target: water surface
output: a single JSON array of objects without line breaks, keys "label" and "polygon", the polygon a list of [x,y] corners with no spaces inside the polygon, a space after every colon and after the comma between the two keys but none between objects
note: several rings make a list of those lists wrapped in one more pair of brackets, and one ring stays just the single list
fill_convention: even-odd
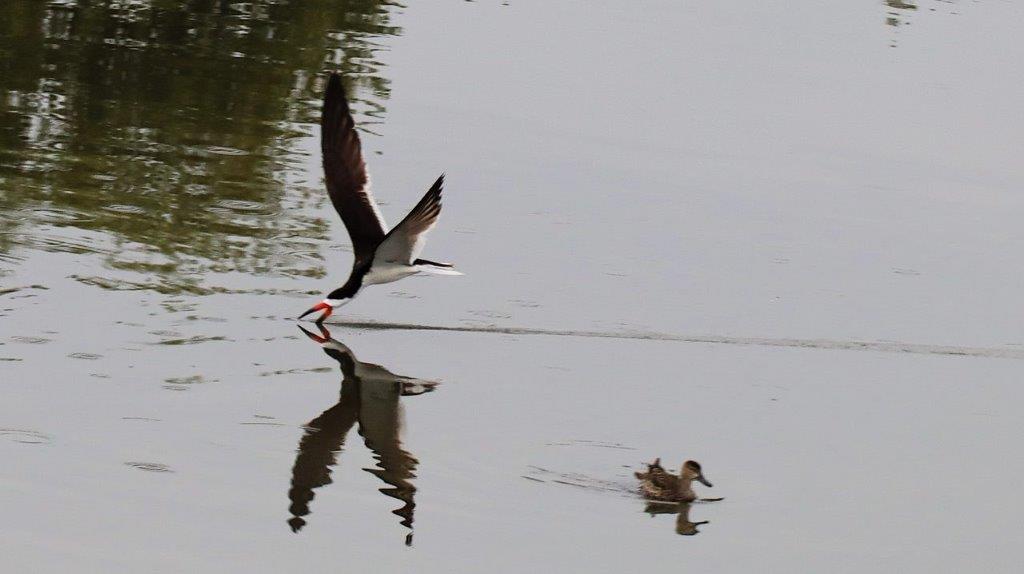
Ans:
[{"label": "water surface", "polygon": [[[171,0],[75,2],[13,2],[0,19],[0,386],[1,550],[12,571],[287,571],[347,568],[387,572],[627,571],[679,567],[709,571],[1014,571],[1021,559],[1016,480],[1024,465],[1010,455],[1022,430],[1021,194],[1024,7],[1004,2],[646,2],[642,7],[590,2],[228,2]],[[346,278],[350,259],[347,237],[323,192],[319,162],[319,102],[327,69],[345,73],[381,209],[395,223],[442,170],[447,173],[445,212],[424,256],[456,262],[466,277],[409,280],[368,290],[331,324],[327,348],[300,331],[291,319]],[[698,459],[725,501],[654,513],[633,494],[632,471],[656,456],[673,465]]]}]

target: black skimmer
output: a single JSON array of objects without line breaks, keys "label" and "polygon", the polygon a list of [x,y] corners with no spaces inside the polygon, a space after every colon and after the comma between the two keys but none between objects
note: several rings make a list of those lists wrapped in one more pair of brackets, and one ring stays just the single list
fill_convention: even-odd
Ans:
[{"label": "black skimmer", "polygon": [[439,263],[418,258],[425,244],[427,233],[435,226],[441,210],[441,198],[444,174],[437,179],[419,202],[399,224],[389,231],[370,189],[370,181],[361,150],[360,139],[355,127],[339,74],[332,73],[326,86],[321,123],[322,154],[327,190],[332,203],[347,228],[352,244],[354,259],[352,270],[345,284],[329,293],[324,299],[301,315],[299,319],[315,312],[324,311],[316,322],[321,323],[338,307],[350,301],[366,286],[392,282],[415,274],[462,275],[448,263]]},{"label": "black skimmer", "polygon": [[335,466],[349,431],[358,424],[358,432],[377,460],[377,468],[364,469],[388,484],[380,492],[401,502],[403,506],[391,512],[401,518],[401,524],[409,529],[405,542],[411,544],[416,488],[412,483],[419,460],[403,449],[400,435],[404,419],[400,397],[420,395],[434,390],[438,383],[394,374],[379,365],[359,361],[348,347],[332,338],[329,332],[321,326],[319,336],[299,327],[307,336],[321,345],[325,353],[339,363],[343,376],[339,402],[305,425],[306,432],[300,440],[289,492],[291,518],[287,520],[293,531],[298,532],[306,523],[315,489],[331,483],[331,467]]}]

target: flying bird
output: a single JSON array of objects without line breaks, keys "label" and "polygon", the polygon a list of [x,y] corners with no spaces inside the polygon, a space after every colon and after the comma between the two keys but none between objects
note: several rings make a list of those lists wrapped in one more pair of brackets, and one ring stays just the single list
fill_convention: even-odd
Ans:
[{"label": "flying bird", "polygon": [[360,141],[339,74],[332,73],[327,83],[321,119],[321,144],[327,192],[349,233],[354,256],[353,267],[346,283],[328,294],[324,299],[302,314],[299,319],[316,312],[324,311],[315,323],[322,323],[337,308],[349,302],[366,286],[393,282],[415,274],[448,275],[462,275],[449,263],[440,263],[418,258],[424,247],[427,233],[434,227],[440,214],[444,173],[439,177],[416,205],[401,222],[389,231],[370,189],[370,180],[362,154]]}]

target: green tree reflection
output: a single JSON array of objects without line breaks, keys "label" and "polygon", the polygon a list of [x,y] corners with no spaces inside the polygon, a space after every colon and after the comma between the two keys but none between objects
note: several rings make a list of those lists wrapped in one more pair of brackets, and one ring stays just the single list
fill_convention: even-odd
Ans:
[{"label": "green tree reflection", "polygon": [[904,21],[900,19],[905,11],[915,11],[919,8],[916,4],[902,0],[884,0],[884,3],[888,8],[886,19],[886,24],[896,27],[901,26]]},{"label": "green tree reflection", "polygon": [[383,0],[260,0],[239,3],[220,0],[16,0],[5,4],[0,33],[0,255],[22,246],[62,251],[103,253],[109,266],[176,277],[183,286],[210,270],[317,276],[323,272],[313,242],[327,235],[323,214],[303,207],[323,202],[318,178],[299,168],[298,139],[317,134],[322,69],[341,69],[349,78],[361,125],[371,125],[382,116],[389,88],[377,56],[387,38],[402,33],[390,20],[401,5]]}]

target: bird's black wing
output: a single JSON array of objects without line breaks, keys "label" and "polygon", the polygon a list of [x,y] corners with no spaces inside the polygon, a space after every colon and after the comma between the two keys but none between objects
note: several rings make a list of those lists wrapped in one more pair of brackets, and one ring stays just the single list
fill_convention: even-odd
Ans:
[{"label": "bird's black wing", "polygon": [[386,225],[369,188],[369,177],[362,154],[360,141],[339,74],[333,73],[329,78],[325,94],[321,122],[323,164],[328,193],[333,205],[347,228],[352,243],[356,266],[371,258],[376,248],[386,236]]}]

